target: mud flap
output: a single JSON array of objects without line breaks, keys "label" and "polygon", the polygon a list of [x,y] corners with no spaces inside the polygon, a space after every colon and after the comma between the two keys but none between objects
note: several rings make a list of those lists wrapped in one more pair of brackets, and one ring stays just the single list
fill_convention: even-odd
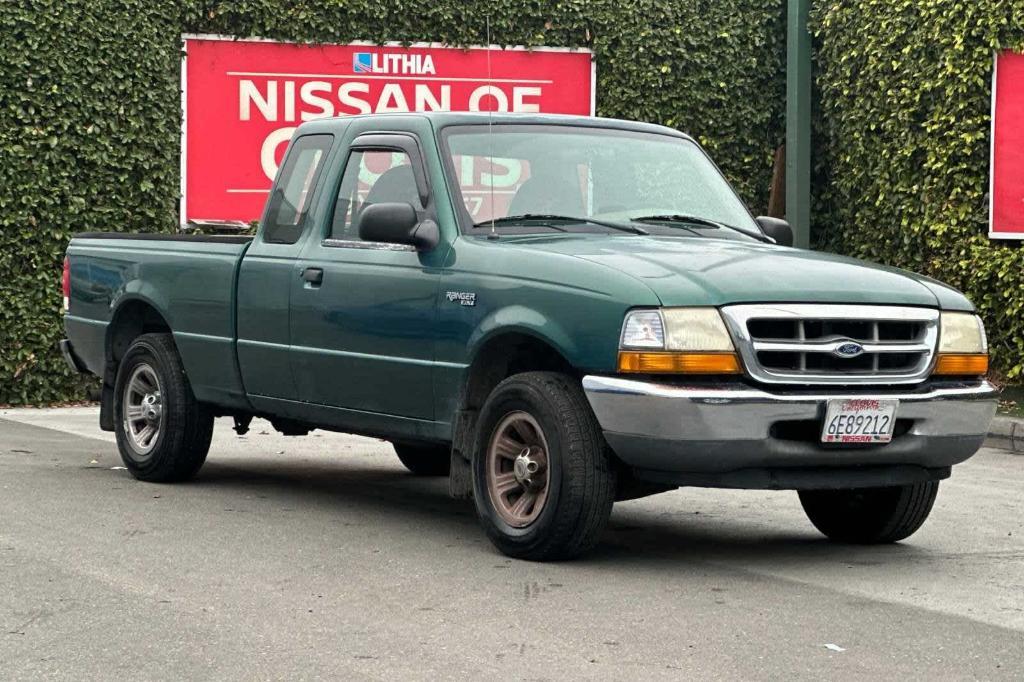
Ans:
[{"label": "mud flap", "polygon": [[474,445],[477,411],[473,410],[455,412],[449,480],[449,495],[455,499],[473,499],[471,460]]},{"label": "mud flap", "polygon": [[115,430],[114,424],[113,403],[113,398],[114,394],[113,387],[104,381],[101,389],[99,425],[101,430],[111,432]]}]

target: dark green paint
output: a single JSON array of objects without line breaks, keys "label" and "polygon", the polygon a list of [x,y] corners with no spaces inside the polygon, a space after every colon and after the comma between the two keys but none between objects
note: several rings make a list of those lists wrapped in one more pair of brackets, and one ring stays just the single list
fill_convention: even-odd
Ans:
[{"label": "dark green paint", "polygon": [[90,370],[101,376],[104,368],[107,325],[130,302],[146,303],[157,311],[175,333],[175,340],[196,394],[201,400],[236,406],[245,405],[235,354],[235,293],[237,269],[247,244],[234,244],[88,239],[73,239],[68,251],[72,270],[72,314],[65,317],[69,338],[83,340],[82,358]]},{"label": "dark green paint", "polygon": [[[525,334],[546,342],[581,372],[614,373],[621,322],[628,308],[659,306],[714,306],[746,302],[806,302],[899,304],[969,310],[972,305],[953,289],[910,273],[831,255],[737,239],[617,234],[548,234],[494,238],[460,235],[437,142],[442,126],[480,122],[480,114],[439,114],[362,117],[315,121],[303,126],[298,134],[330,131],[337,139],[314,190],[313,207],[300,240],[291,245],[265,243],[259,234],[251,244],[77,239],[69,247],[74,283],[68,334],[92,371],[102,372],[106,323],[130,300],[146,301],[170,324],[194,389],[201,399],[229,407],[253,409],[363,433],[395,437],[446,439],[467,378],[467,371],[480,348],[502,334]],[[357,135],[372,131],[406,132],[418,137],[432,196],[426,210],[440,226],[440,245],[428,252],[335,248],[324,244],[348,146]],[[657,126],[567,117],[493,117],[497,120],[610,126],[655,131]],[[307,266],[324,270],[323,284],[316,289],[300,277]],[[477,305],[468,307],[448,299],[447,292],[473,292]]]}]

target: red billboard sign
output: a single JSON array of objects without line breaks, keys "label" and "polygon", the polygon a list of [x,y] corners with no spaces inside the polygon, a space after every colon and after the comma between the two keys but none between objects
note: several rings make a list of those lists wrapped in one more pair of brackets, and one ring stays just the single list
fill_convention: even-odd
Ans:
[{"label": "red billboard sign", "polygon": [[257,220],[291,134],[301,122],[322,117],[384,112],[435,111],[511,111],[594,115],[594,67],[590,51],[549,48],[455,48],[431,44],[403,46],[386,44],[310,45],[209,36],[185,36],[182,72],[182,220]]},{"label": "red billboard sign", "polygon": [[993,238],[1014,239],[1024,239],[1024,54],[1009,52],[996,53],[993,77],[990,186],[990,221],[989,236]]}]

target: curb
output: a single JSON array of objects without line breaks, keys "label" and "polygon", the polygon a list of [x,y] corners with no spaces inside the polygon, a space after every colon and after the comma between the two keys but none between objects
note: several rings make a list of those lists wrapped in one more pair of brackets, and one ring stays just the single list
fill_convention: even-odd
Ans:
[{"label": "curb", "polygon": [[1024,419],[1012,417],[996,416],[991,423],[988,435],[983,446],[1006,450],[1014,454],[1024,455]]}]

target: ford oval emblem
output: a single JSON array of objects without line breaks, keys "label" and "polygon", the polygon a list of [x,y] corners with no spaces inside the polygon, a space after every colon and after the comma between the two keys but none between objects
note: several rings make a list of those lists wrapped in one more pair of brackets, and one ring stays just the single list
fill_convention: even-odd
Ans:
[{"label": "ford oval emblem", "polygon": [[852,358],[861,355],[864,351],[864,347],[858,343],[850,341],[852,342],[845,342],[835,347],[833,354],[842,358]]}]

